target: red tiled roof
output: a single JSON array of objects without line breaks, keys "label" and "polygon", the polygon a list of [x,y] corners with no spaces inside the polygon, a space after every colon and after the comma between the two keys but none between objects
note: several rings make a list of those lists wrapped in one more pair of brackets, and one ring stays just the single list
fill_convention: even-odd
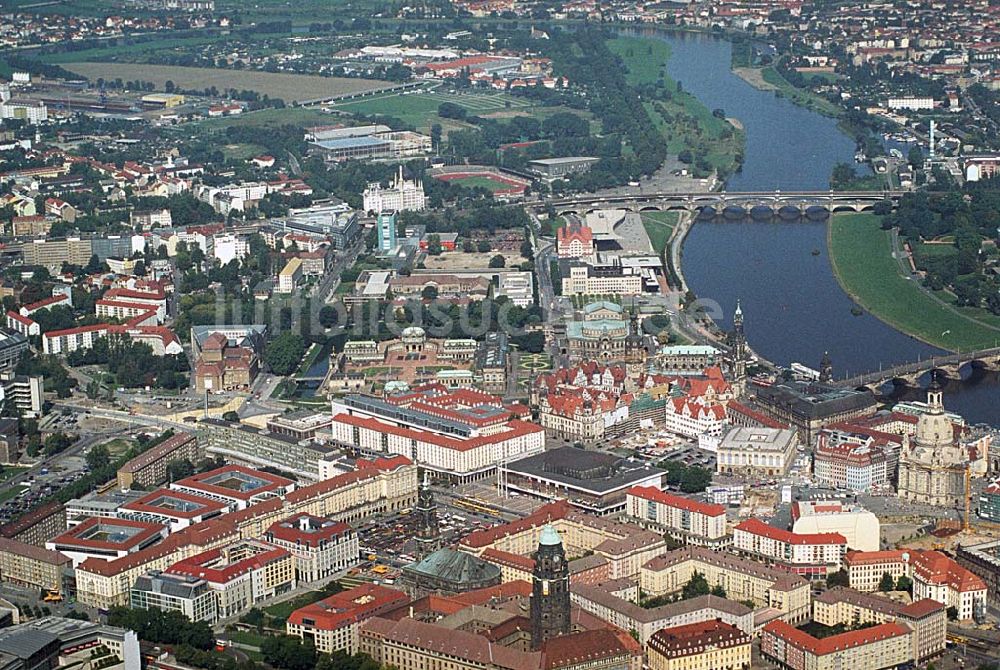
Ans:
[{"label": "red tiled roof", "polygon": [[892,622],[854,631],[850,631],[821,639],[816,638],[801,630],[795,628],[783,620],[778,619],[771,622],[764,627],[763,632],[771,634],[783,640],[792,646],[816,655],[824,655],[896,637],[910,635],[912,631],[907,627],[898,623]]},{"label": "red tiled roof", "polygon": [[409,598],[404,592],[378,585],[366,583],[316,602],[293,611],[287,620],[289,624],[303,626],[307,628],[331,631],[347,625],[359,622],[409,602]]},{"label": "red tiled roof", "polygon": [[672,507],[709,516],[724,516],[726,512],[725,508],[721,505],[702,502],[665,492],[655,487],[633,486],[627,494]]},{"label": "red tiled roof", "polygon": [[466,451],[534,433],[542,432],[544,429],[538,425],[518,420],[512,420],[506,423],[508,430],[487,435],[482,435],[462,440],[426,431],[420,431],[393,425],[374,418],[368,418],[344,414],[339,414],[334,417],[334,421],[372,430],[381,433],[387,433],[410,439],[431,443],[441,447],[458,451]]},{"label": "red tiled roof", "polygon": [[914,576],[932,584],[943,584],[956,591],[963,592],[986,590],[986,585],[981,578],[970,571],[962,567],[954,560],[939,551],[921,551],[913,553],[911,561]]},{"label": "red tiled roof", "polygon": [[[91,517],[63,533],[51,539],[50,542],[72,549],[108,549],[120,551],[125,551],[140,545],[164,532],[164,525],[121,519],[111,519]],[[83,536],[99,526],[113,528],[126,528],[135,533],[117,542],[106,539],[97,539]]]},{"label": "red tiled roof", "polygon": [[[189,519],[212,512],[221,512],[228,506],[224,503],[204,497],[191,494],[181,491],[166,489],[157,489],[135,500],[122,505],[120,509],[128,511],[144,512],[185,519]],[[152,503],[162,498],[174,499],[183,502],[189,503],[198,506],[192,509],[185,510],[153,505]]]},{"label": "red tiled roof", "polygon": [[845,555],[845,563],[848,565],[878,564],[883,563],[903,562],[903,555],[909,552],[901,550],[867,551],[848,550]]},{"label": "red tiled roof", "polygon": [[193,576],[202,578],[212,583],[221,584],[227,583],[240,576],[249,572],[260,569],[273,562],[290,556],[289,552],[276,546],[265,550],[241,560],[226,564],[220,567],[211,567],[212,563],[223,557],[222,550],[217,548],[206,551],[178,562],[168,568],[167,573]]},{"label": "red tiled roof", "polygon": [[773,540],[793,545],[838,544],[846,545],[846,539],[841,533],[826,533],[798,534],[771,526],[756,518],[750,518],[737,525],[734,530],[766,537]]}]

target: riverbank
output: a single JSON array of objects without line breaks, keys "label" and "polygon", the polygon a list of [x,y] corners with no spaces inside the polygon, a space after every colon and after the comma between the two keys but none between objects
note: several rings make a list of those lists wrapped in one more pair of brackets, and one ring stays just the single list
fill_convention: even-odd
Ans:
[{"label": "riverbank", "polygon": [[745,67],[733,67],[732,72],[758,90],[769,91],[776,91],[778,87],[770,83],[765,80],[762,73],[763,68]]},{"label": "riverbank", "polygon": [[[668,152],[681,158],[695,177],[704,178],[714,173],[723,179],[739,169],[745,149],[745,132],[725,118],[724,110],[711,110],[694,96],[684,90],[683,82],[677,82],[665,72],[671,53],[670,45],[656,37],[620,36],[607,41],[608,47],[621,58],[626,68],[626,79],[631,86],[644,87],[645,108],[667,144]],[[647,91],[651,87],[656,87],[654,95],[650,96]]]},{"label": "riverbank", "polygon": [[952,351],[963,351],[993,347],[1000,336],[1000,331],[960,313],[922,289],[915,279],[904,273],[902,263],[894,256],[892,232],[880,229],[880,218],[872,214],[845,214],[832,216],[828,229],[828,246],[834,274],[846,293],[857,303],[877,318],[896,329],[928,344]]}]

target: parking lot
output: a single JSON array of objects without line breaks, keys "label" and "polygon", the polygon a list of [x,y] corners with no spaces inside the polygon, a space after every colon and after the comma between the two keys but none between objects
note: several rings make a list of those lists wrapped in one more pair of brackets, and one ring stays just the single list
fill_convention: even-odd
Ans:
[{"label": "parking lot", "polygon": [[[360,581],[369,581],[392,585],[399,574],[402,567],[419,560],[420,548],[416,539],[420,526],[419,515],[411,510],[405,510],[401,513],[372,520],[356,528],[360,540],[362,563],[348,573],[348,577]],[[452,545],[471,532],[490,527],[496,523],[470,513],[460,513],[451,507],[440,493],[436,492],[435,497],[438,503],[438,520],[440,535],[439,547]]]}]

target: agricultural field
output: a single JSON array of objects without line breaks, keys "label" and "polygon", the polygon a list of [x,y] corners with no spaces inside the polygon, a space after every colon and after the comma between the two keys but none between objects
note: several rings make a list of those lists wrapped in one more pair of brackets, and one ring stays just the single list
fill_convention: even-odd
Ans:
[{"label": "agricultural field", "polygon": [[66,69],[93,80],[98,78],[151,81],[162,91],[167,81],[171,81],[179,88],[198,91],[215,86],[219,91],[227,89],[253,90],[273,98],[279,98],[287,102],[304,101],[329,96],[382,89],[389,86],[389,82],[361,79],[324,77],[293,74],[157,65],[118,63],[75,62],[63,64]]}]

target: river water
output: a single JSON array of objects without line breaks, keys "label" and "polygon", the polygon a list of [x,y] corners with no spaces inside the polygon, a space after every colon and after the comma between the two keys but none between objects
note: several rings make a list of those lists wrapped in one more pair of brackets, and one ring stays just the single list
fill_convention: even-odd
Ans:
[{"label": "river water", "polygon": [[[721,327],[729,329],[737,298],[742,302],[747,335],[753,350],[779,365],[798,361],[817,368],[824,351],[829,351],[837,377],[932,356],[943,352],[897,331],[867,313],[855,317],[851,310],[854,305],[834,277],[828,256],[826,223],[813,221],[769,222],[746,220],[699,221],[690,232],[683,249],[683,271],[688,282],[699,298],[716,300],[722,308]],[[673,47],[667,73],[711,109],[720,108],[743,124],[747,135],[744,168],[726,182],[729,190],[812,190],[829,188],[829,176],[837,162],[854,163],[854,141],[838,128],[835,121],[751,86],[731,72],[731,44],[709,35],[685,33],[656,34]],[[1000,380],[988,374],[950,385],[946,392],[946,407],[964,415],[968,421],[1000,425]],[[912,391],[903,397],[920,397],[920,391]]]}]

